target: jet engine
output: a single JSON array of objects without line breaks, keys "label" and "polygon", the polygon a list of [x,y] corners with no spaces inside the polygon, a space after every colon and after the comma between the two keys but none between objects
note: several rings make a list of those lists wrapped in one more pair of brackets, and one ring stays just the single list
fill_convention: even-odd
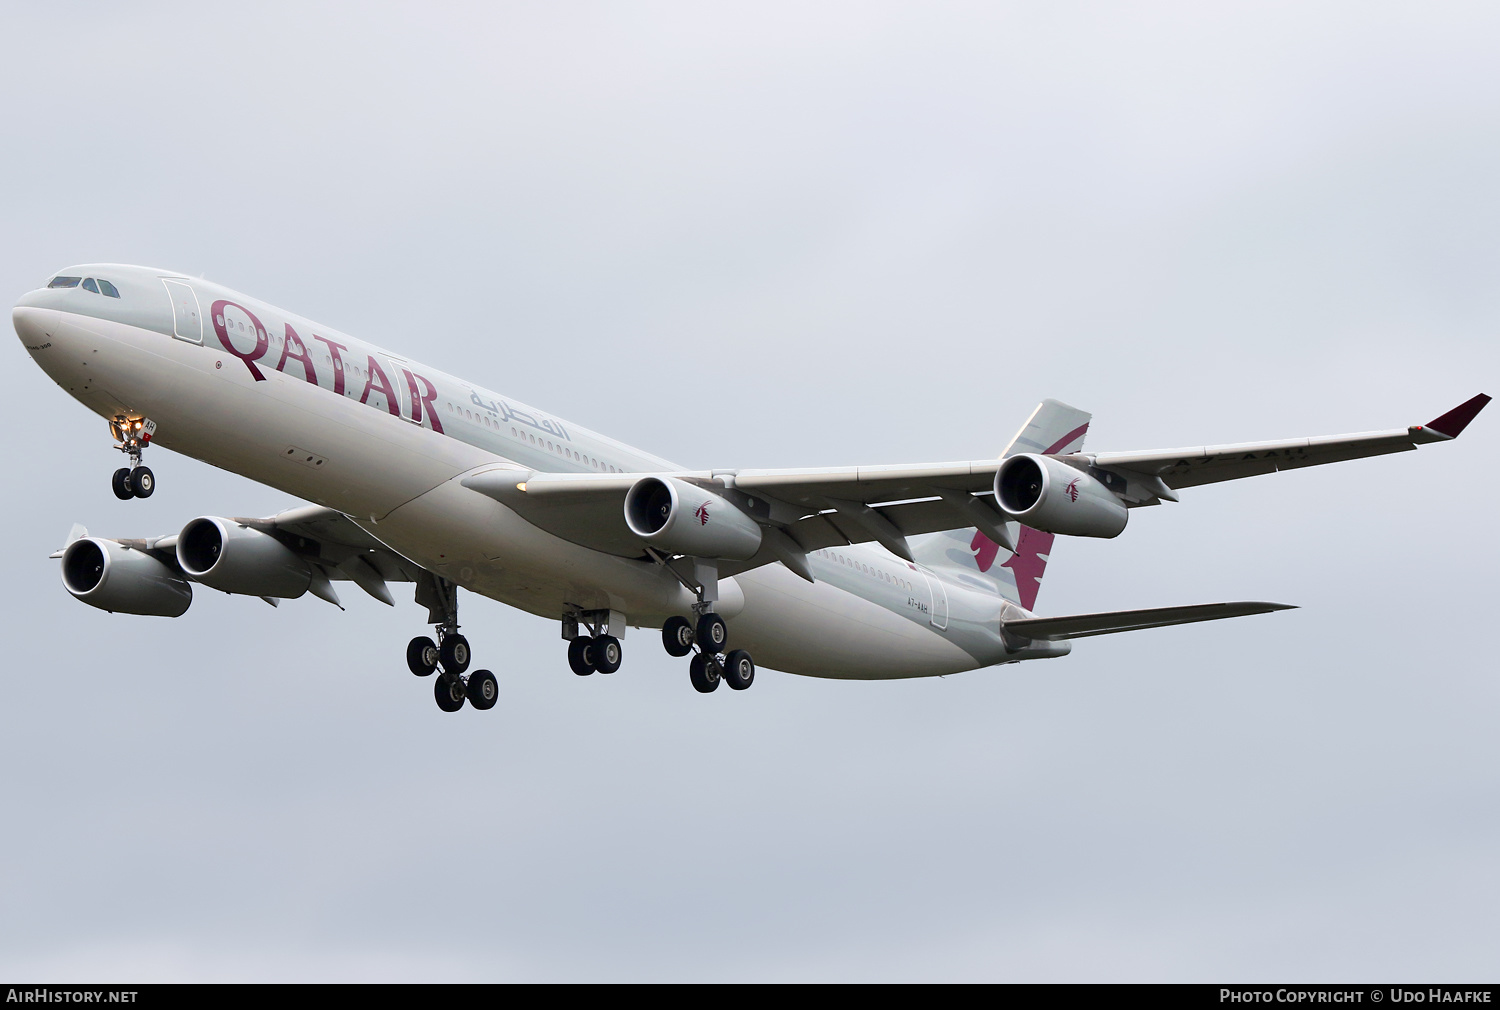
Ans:
[{"label": "jet engine", "polygon": [[625,499],[624,516],[630,530],[648,543],[667,552],[708,559],[748,560],[760,549],[762,534],[759,525],[731,502],[719,495],[677,478],[643,477],[632,486]]},{"label": "jet engine", "polygon": [[206,585],[229,593],[288,599],[300,597],[310,587],[311,570],[307,562],[275,537],[226,519],[214,517],[199,517],[189,522],[180,533],[176,548],[178,562],[189,576]]},{"label": "jet engine", "polygon": [[1101,482],[1079,470],[1042,455],[1021,454],[1006,458],[997,471],[994,485],[997,502],[1012,518],[1040,531],[1064,535],[1112,538],[1122,532],[1128,520],[1128,510],[1125,504]]},{"label": "jet engine", "polygon": [[64,586],[76,599],[106,611],[148,616],[178,617],[188,609],[192,598],[191,586],[183,577],[149,553],[126,547],[114,541],[93,537],[74,540],[63,552],[61,570]]}]

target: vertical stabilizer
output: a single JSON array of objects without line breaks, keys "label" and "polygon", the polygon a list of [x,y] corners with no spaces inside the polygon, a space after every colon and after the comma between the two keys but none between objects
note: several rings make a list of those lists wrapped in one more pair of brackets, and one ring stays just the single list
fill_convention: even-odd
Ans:
[{"label": "vertical stabilizer", "polygon": [[1091,418],[1091,414],[1055,400],[1047,399],[1041,402],[1001,455],[1002,459],[1013,455],[1025,453],[1048,454],[1080,452]]},{"label": "vertical stabilizer", "polygon": [[[993,584],[1005,599],[1033,611],[1055,537],[1017,523],[1009,525],[1018,550],[1012,555],[975,528],[955,530],[909,538],[917,561],[935,573],[960,582],[985,580]],[[1003,452],[1001,458],[1022,453],[1057,454],[1081,451],[1092,414],[1052,399],[1043,400]]]}]

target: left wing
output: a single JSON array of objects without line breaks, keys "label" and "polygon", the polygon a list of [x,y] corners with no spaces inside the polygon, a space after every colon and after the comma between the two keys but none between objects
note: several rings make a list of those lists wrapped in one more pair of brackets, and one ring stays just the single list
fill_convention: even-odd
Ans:
[{"label": "left wing", "polygon": [[[1482,393],[1428,423],[1402,429],[1309,438],[1138,452],[1094,454],[1086,459],[1099,468],[1147,483],[1159,481],[1170,490],[1285,470],[1411,450],[1423,444],[1452,440],[1457,437],[1492,398]],[[1155,504],[1142,501],[1129,504]]]},{"label": "left wing", "polygon": [[[678,481],[726,501],[761,527],[765,540],[754,556],[721,562],[720,571],[726,575],[778,561],[809,579],[804,555],[822,548],[876,541],[904,559],[913,560],[906,538],[923,533],[974,527],[1011,550],[1018,520],[1000,509],[993,492],[997,473],[1004,459],[1019,452],[1045,447],[1052,451],[1033,454],[1100,481],[1125,509],[1178,499],[1174,489],[1289,469],[1414,449],[1418,445],[1455,439],[1491,399],[1482,393],[1425,425],[1376,432],[1143,452],[1085,454],[1078,451],[1089,415],[1053,401],[1045,401],[1000,459],[819,469],[735,469],[606,475],[533,472],[503,465],[474,471],[462,483],[507,505],[535,525],[572,542],[625,557],[645,557],[652,543],[632,530],[624,518],[627,495],[643,480]],[[1083,422],[1049,447],[1028,437],[1049,410],[1053,431]],[[691,557],[692,550],[669,552]]]}]

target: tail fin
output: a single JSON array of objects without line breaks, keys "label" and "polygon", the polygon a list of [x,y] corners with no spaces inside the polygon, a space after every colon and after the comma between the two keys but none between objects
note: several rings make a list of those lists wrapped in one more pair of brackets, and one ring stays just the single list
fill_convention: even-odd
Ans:
[{"label": "tail fin", "polygon": [[1051,399],[1042,401],[999,458],[1024,453],[1051,454],[1076,452],[1081,450],[1092,414]]},{"label": "tail fin", "polygon": [[[994,563],[1003,549],[976,529],[955,530],[910,538],[916,560],[939,575],[959,581],[986,581],[994,585],[1004,598],[1028,610],[1033,610],[1055,536],[1017,524],[1011,524],[1018,551],[998,566]],[[1043,400],[1003,452],[1001,458],[1020,453],[1055,454],[1081,451],[1092,414],[1054,400]]]}]

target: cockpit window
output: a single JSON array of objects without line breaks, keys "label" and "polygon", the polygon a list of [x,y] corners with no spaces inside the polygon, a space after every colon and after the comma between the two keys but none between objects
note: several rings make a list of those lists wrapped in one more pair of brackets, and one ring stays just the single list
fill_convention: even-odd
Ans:
[{"label": "cockpit window", "polygon": [[115,285],[108,281],[103,279],[99,279],[98,283],[101,293],[109,297],[117,298],[121,297],[119,292]]},{"label": "cockpit window", "polygon": [[99,293],[99,289],[94,278],[86,278],[82,285],[83,289],[95,293]]},{"label": "cockpit window", "polygon": [[74,276],[56,276],[48,284],[48,288],[71,288],[79,285],[81,278]]}]

